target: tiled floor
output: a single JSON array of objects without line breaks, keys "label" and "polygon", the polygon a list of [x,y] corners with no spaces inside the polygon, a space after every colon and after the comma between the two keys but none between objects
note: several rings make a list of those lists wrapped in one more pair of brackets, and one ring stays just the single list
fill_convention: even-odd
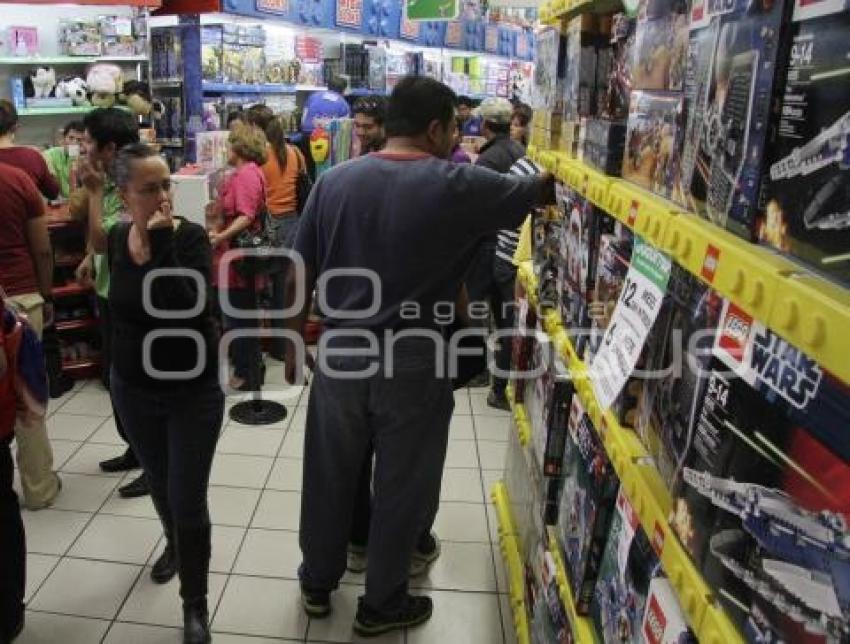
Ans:
[{"label": "tiled floor", "polygon": [[[163,587],[149,581],[149,567],[162,548],[161,531],[149,499],[123,500],[115,492],[121,483],[136,475],[105,475],[98,468],[98,461],[120,454],[121,441],[115,431],[107,394],[97,382],[79,383],[71,394],[51,402],[49,431],[65,488],[52,509],[24,513],[28,544],[27,626],[17,643],[109,644],[157,644],[181,641],[181,619],[176,580]],[[350,626],[365,577],[348,574],[332,600],[334,611],[326,620],[308,620],[301,610],[296,572],[300,559],[298,540],[303,438],[308,392],[274,385],[290,411],[286,420],[270,427],[254,428],[228,422],[224,427],[211,477],[210,502],[214,526],[209,599],[216,644],[269,644],[273,642],[358,642]],[[458,391],[442,490],[442,504],[435,528],[443,543],[442,555],[427,576],[412,581],[413,592],[432,595],[435,614],[426,626],[374,640],[383,644],[491,644],[515,642],[506,584],[488,492],[503,468],[508,428],[507,415],[486,407],[486,389]]]}]

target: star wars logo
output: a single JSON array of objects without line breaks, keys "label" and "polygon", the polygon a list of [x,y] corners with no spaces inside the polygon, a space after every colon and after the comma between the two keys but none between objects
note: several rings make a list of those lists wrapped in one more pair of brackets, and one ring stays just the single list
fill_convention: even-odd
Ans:
[{"label": "star wars logo", "polygon": [[797,409],[804,409],[817,394],[822,376],[822,371],[816,361],[810,358],[768,329],[763,328],[757,330],[753,337],[751,367],[760,380],[787,400]]}]

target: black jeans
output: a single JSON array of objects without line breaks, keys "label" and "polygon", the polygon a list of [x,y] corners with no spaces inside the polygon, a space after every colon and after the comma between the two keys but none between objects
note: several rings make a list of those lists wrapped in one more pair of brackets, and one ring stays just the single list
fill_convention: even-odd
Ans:
[{"label": "black jeans", "polygon": [[[275,236],[275,242],[279,248],[289,249],[293,247],[298,228],[299,220],[297,213],[288,213],[281,215],[269,217],[269,225]],[[271,300],[272,310],[278,313],[284,309],[285,303],[285,283],[286,273],[290,264],[289,260],[285,260],[280,271],[270,275],[272,296]],[[272,354],[279,359],[283,359],[284,349],[284,342],[282,338],[273,338],[271,342]],[[272,325],[276,328],[281,329],[285,327],[285,319],[274,319]]]},{"label": "black jeans", "polygon": [[111,376],[113,396],[130,442],[144,469],[154,503],[161,518],[166,535],[174,534],[177,544],[182,597],[186,600],[206,597],[210,546],[210,521],[207,498],[209,476],[224,414],[224,396],[215,378],[190,384],[175,383],[173,387],[156,390],[130,385],[121,379],[113,369]]},{"label": "black jeans", "polygon": [[[255,384],[259,386],[260,382],[259,378],[260,364],[262,357],[259,337],[246,336],[233,340],[229,348],[234,368],[235,377],[251,382],[251,376],[258,378]],[[255,290],[248,288],[231,288],[226,294],[219,293],[219,305],[223,297],[228,296],[231,304],[235,309],[257,312],[259,308]],[[236,329],[258,329],[259,320],[255,318],[239,318],[230,316],[223,312],[222,316],[225,330],[230,331]]]},{"label": "black jeans", "polygon": [[104,386],[110,393],[111,404],[117,432],[122,439],[128,444],[128,448],[132,453],[132,447],[129,447],[129,441],[124,430],[123,425],[116,411],[116,406],[111,394],[110,378],[111,364],[111,350],[112,338],[111,315],[109,308],[108,300],[101,297],[97,297],[97,305],[100,319],[101,339],[101,379]]},{"label": "black jeans", "polygon": [[[496,329],[504,333],[512,330],[514,326],[516,304],[515,297],[516,267],[495,256],[494,259],[493,269],[494,289],[491,298],[491,303]],[[495,359],[496,366],[500,372],[506,373],[511,369],[512,345],[511,337],[504,335],[500,339],[496,350]],[[493,390],[502,395],[507,387],[507,378],[494,376],[493,381]]]},{"label": "black jeans", "polygon": [[0,642],[11,641],[11,635],[23,617],[26,573],[26,552],[24,528],[17,496],[13,488],[14,467],[10,447],[11,437],[0,439]]}]

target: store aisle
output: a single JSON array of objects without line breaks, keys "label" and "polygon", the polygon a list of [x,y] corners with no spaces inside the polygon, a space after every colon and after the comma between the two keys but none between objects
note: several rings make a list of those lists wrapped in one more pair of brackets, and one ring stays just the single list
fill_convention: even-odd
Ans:
[{"label": "store aisle", "polygon": [[[28,545],[27,626],[17,643],[109,644],[161,644],[180,641],[182,619],[175,580],[163,587],[149,581],[149,567],[160,550],[161,530],[149,499],[124,500],[117,496],[117,486],[138,474],[106,475],[99,471],[97,462],[120,453],[120,440],[115,432],[108,397],[99,382],[82,383],[61,399],[51,401],[49,431],[65,488],[52,509],[24,513]],[[301,463],[308,390],[268,385],[280,389],[290,413],[284,422],[257,429],[228,422],[223,430],[211,479],[210,500],[214,529],[209,600],[215,644],[264,644],[272,642],[359,642],[350,628],[364,576],[348,574],[332,600],[334,611],[327,620],[308,620],[301,609],[296,571],[300,560],[297,531],[300,507]],[[442,554],[427,576],[412,581],[413,589],[426,589],[435,602],[434,616],[425,627],[372,640],[384,644],[491,644],[515,641],[493,510],[488,491],[503,471],[509,416],[486,406],[486,388],[457,392],[439,514],[435,528],[442,541]],[[282,369],[271,367],[269,380],[282,382]]]}]

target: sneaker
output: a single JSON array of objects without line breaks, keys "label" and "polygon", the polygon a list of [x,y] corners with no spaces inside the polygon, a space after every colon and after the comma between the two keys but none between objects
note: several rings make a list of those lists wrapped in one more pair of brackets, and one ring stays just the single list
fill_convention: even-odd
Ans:
[{"label": "sneaker", "polygon": [[308,591],[302,588],[301,593],[303,606],[306,614],[312,618],[323,618],[330,614],[331,609],[330,604],[330,593],[326,591]]},{"label": "sneaker", "polygon": [[368,566],[367,547],[349,544],[348,548],[347,563],[347,569],[353,573],[362,573],[366,571]]},{"label": "sneaker", "polygon": [[374,637],[391,631],[419,625],[430,619],[433,611],[433,604],[431,598],[426,596],[412,596],[408,595],[405,599],[401,608],[390,614],[382,614],[366,606],[363,595],[359,598],[357,611],[353,626],[355,632],[364,637]]},{"label": "sneaker", "polygon": [[494,389],[491,389],[487,398],[487,406],[505,411],[510,411],[510,405],[504,392],[498,392]]},{"label": "sneaker", "polygon": [[439,539],[434,532],[421,536],[412,556],[409,572],[409,576],[414,577],[424,574],[430,566],[441,555],[441,544]]}]

